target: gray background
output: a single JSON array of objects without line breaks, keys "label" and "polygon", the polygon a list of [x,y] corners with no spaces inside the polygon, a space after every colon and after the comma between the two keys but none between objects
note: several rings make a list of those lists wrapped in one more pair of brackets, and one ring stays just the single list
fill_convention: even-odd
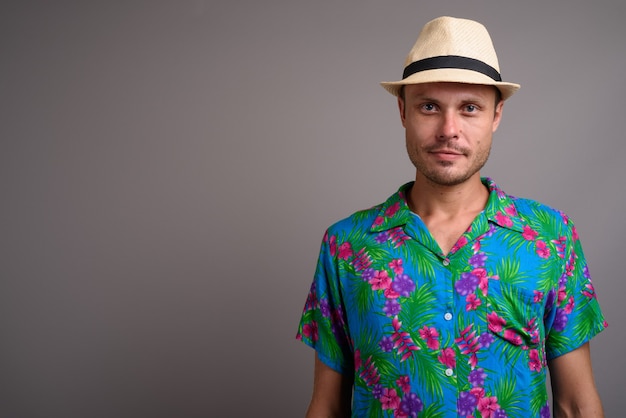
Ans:
[{"label": "gray background", "polygon": [[511,194],[535,198],[567,212],[577,223],[609,328],[592,342],[597,383],[609,417],[622,416],[625,403],[624,323],[626,286],[622,271],[626,168],[624,131],[626,47],[625,1],[458,1],[436,2],[398,1],[39,1],[3,1],[0,5],[0,245],[0,417],[188,417],[301,416],[311,395],[313,352],[294,339],[325,227],[353,211],[376,204],[413,177],[394,100],[377,82],[399,78],[404,58],[424,22],[443,14],[478,19],[489,28],[498,52],[504,80],[522,83],[522,89],[507,103],[490,161],[484,172]]}]

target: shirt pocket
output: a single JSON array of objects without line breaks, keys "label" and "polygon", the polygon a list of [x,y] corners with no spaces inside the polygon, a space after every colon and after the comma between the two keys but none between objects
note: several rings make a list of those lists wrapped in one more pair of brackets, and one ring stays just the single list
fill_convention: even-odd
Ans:
[{"label": "shirt pocket", "polygon": [[488,299],[486,318],[487,327],[491,333],[510,344],[524,349],[537,348],[542,340],[540,305],[534,301],[535,296],[533,291],[530,291],[526,288],[494,279],[489,279]]}]

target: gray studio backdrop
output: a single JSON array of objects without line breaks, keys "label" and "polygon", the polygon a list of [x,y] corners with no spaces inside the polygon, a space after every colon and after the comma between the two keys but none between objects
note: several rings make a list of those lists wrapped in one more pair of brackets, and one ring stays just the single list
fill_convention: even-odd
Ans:
[{"label": "gray studio backdrop", "polygon": [[522,84],[522,89],[508,102],[486,171],[509,193],[538,199],[567,212],[578,226],[609,327],[592,344],[597,383],[609,417],[623,416],[626,368],[623,356],[626,310],[623,250],[626,165],[624,129],[626,48],[626,3],[622,1],[347,1],[4,1],[0,3],[0,416],[12,418],[73,418],[302,416],[312,388],[313,351],[293,340],[325,227],[353,211],[376,204],[413,177],[394,100],[377,83],[399,77],[404,57],[425,22],[441,14],[472,18],[485,23],[494,38],[504,78]]}]

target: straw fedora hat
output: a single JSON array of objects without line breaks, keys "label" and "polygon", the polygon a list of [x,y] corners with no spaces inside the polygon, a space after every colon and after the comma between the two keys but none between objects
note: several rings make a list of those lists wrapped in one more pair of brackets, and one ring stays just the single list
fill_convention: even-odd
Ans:
[{"label": "straw fedora hat", "polygon": [[416,42],[406,58],[402,81],[386,82],[379,83],[391,94],[398,96],[403,85],[436,82],[453,82],[473,84],[492,85],[497,87],[501,91],[503,99],[507,99],[520,88],[519,84],[510,83],[502,81],[497,57],[494,47],[487,29],[481,24],[475,21],[444,16],[435,19],[427,23],[421,31]]}]

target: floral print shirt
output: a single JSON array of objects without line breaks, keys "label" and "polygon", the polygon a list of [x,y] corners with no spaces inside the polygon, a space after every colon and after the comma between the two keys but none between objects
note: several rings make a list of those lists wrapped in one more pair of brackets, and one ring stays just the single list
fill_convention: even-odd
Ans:
[{"label": "floral print shirt", "polygon": [[606,327],[594,290],[576,228],[565,214],[534,201],[506,195],[491,179],[482,178],[490,193],[488,203],[448,254],[444,255],[421,219],[408,208],[404,194],[412,185],[408,183],[381,205],[354,214],[330,227],[324,236],[316,271],[296,337],[315,349],[321,361],[336,371],[354,376],[353,417],[551,417],[546,388],[547,361],[576,349]]}]

